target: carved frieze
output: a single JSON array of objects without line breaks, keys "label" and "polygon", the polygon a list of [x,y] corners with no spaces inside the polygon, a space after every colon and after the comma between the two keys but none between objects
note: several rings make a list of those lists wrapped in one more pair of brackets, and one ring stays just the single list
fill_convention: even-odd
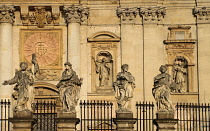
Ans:
[{"label": "carved frieze", "polygon": [[14,13],[15,9],[14,6],[9,6],[3,5],[1,6],[0,7],[0,23],[13,23],[14,21],[14,17],[15,19]]},{"label": "carved frieze", "polygon": [[164,7],[150,7],[148,8],[140,8],[140,16],[142,16],[143,20],[144,23],[148,23],[160,21],[164,18],[164,16],[166,13],[166,11]]},{"label": "carved frieze", "polygon": [[118,7],[117,11],[116,12],[118,17],[121,18],[122,21],[133,21],[136,17],[139,11],[138,8],[124,8]]},{"label": "carved frieze", "polygon": [[208,21],[209,23],[210,19],[210,7],[196,7],[193,12],[196,17],[197,17],[197,21],[200,22],[207,22]]},{"label": "carved frieze", "polygon": [[46,25],[52,24],[55,25],[59,25],[59,21],[60,13],[59,8],[58,6],[54,7],[52,7],[52,10],[47,10],[45,6],[38,6],[34,7],[34,10],[29,10],[29,7],[26,7],[22,6],[21,9],[21,17],[23,25],[28,25],[28,24],[32,25],[36,25],[40,28],[42,28]]},{"label": "carved frieze", "polygon": [[86,19],[88,18],[89,13],[89,9],[81,6],[82,5],[73,5],[69,6],[64,6],[64,7],[63,11],[64,9],[66,23],[78,23],[82,22]]}]

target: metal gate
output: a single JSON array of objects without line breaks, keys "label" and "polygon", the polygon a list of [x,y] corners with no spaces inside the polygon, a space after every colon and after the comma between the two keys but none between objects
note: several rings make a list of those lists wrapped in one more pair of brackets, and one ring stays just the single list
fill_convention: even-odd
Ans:
[{"label": "metal gate", "polygon": [[81,119],[80,126],[80,131],[115,131],[116,129],[115,123],[114,125],[112,120],[113,114],[113,103],[105,101],[80,101],[80,121]]},{"label": "metal gate", "polygon": [[11,104],[10,100],[3,99],[5,100],[1,99],[0,104],[0,131],[10,131],[11,128],[10,127],[11,125],[8,119],[9,119],[10,115],[10,108]]},{"label": "metal gate", "polygon": [[33,115],[33,116],[35,119],[35,124],[33,126],[33,131],[56,131],[56,124],[55,119],[57,115],[56,110],[56,106],[55,102],[51,101],[38,101],[33,105],[35,110],[35,111]]}]

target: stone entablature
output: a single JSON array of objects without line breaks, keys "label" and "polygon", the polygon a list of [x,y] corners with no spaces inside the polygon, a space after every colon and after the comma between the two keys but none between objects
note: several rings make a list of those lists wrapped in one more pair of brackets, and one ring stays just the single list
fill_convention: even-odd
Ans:
[{"label": "stone entablature", "polygon": [[9,6],[4,5],[0,6],[0,23],[13,23],[14,21],[15,16],[14,13],[15,9],[14,6]]},{"label": "stone entablature", "polygon": [[196,17],[197,17],[197,21],[198,23],[202,23],[209,22],[210,20],[210,7],[195,7],[193,12]]},{"label": "stone entablature", "polygon": [[87,20],[87,18],[89,14],[89,9],[84,7],[80,5],[72,5],[70,6],[64,6],[64,7],[63,11],[64,9],[66,23],[78,23],[83,22],[86,18]]}]

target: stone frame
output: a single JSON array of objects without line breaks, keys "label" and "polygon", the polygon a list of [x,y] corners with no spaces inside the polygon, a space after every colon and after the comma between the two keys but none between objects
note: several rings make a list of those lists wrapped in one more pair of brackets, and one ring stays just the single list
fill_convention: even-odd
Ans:
[{"label": "stone frame", "polygon": [[112,72],[110,76],[110,82],[108,87],[105,87],[107,88],[97,86],[97,80],[98,76],[96,73],[96,68],[95,64],[93,60],[91,60],[91,93],[95,93],[108,94],[113,94],[114,92],[112,85],[112,82],[114,82],[117,71],[116,69],[117,67],[117,50],[120,39],[118,36],[111,32],[103,31],[102,31],[95,34],[88,38],[88,43],[92,44],[91,45],[91,53],[92,57],[96,58],[97,54],[101,51],[108,51],[112,56],[113,63],[112,64],[112,68],[111,72]]}]

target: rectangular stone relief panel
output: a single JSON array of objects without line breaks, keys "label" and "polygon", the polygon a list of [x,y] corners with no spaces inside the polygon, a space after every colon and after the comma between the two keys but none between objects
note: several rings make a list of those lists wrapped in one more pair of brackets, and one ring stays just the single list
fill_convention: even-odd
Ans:
[{"label": "rectangular stone relief panel", "polygon": [[113,93],[113,87],[112,85],[115,80],[116,72],[116,51],[117,47],[115,43],[103,42],[100,42],[96,43],[92,43],[92,58],[93,56],[92,65],[92,92],[106,94]]},{"label": "rectangular stone relief panel", "polygon": [[36,79],[41,80],[59,80],[62,69],[62,42],[62,31],[61,29],[47,30],[37,30],[21,29],[20,37],[21,42],[19,50],[20,56],[20,61],[29,63],[31,66],[31,62],[32,54],[36,54],[36,56],[40,69],[40,70],[36,75]]}]

